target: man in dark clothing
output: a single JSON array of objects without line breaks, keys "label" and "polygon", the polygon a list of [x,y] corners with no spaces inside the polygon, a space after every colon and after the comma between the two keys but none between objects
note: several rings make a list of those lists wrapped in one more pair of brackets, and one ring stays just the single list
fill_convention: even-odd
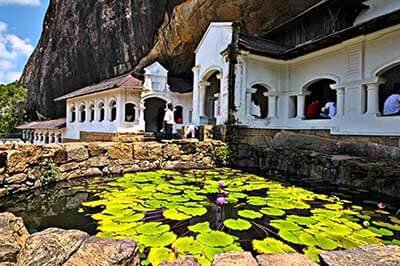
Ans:
[{"label": "man in dark clothing", "polygon": [[171,140],[172,139],[173,129],[174,123],[175,125],[174,112],[174,108],[172,104],[173,103],[168,103],[166,112],[164,118],[164,119],[165,138]]},{"label": "man in dark clothing", "polygon": [[321,110],[321,106],[318,100],[316,100],[312,102],[312,103],[308,105],[306,112],[306,118],[309,119],[313,119],[318,118],[318,116]]}]

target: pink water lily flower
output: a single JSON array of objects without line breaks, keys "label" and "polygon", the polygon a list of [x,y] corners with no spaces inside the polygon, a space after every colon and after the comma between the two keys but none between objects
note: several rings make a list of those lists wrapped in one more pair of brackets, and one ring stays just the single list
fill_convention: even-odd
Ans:
[{"label": "pink water lily flower", "polygon": [[383,209],[386,207],[384,203],[381,202],[377,204],[378,208]]},{"label": "pink water lily flower", "polygon": [[218,181],[219,188],[220,186],[221,188],[226,187],[226,183],[225,182],[221,180],[222,181]]},{"label": "pink water lily flower", "polygon": [[216,204],[220,206],[224,205],[228,203],[225,197],[218,197],[216,200]]}]

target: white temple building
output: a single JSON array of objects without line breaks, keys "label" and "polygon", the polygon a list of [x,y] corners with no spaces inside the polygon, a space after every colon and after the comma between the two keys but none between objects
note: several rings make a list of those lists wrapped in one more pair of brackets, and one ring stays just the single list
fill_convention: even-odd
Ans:
[{"label": "white temple building", "polygon": [[64,137],[67,141],[80,140],[111,140],[113,135],[117,133],[138,132],[158,132],[162,129],[164,116],[167,103],[172,103],[175,108],[175,115],[176,129],[179,130],[185,124],[191,123],[192,107],[192,85],[191,80],[187,80],[168,77],[168,72],[160,63],[156,62],[144,69],[144,77],[137,77],[133,74],[128,74],[113,78],[94,85],[88,86],[56,99],[56,101],[66,100],[66,107],[67,113]]},{"label": "white temple building", "polygon": [[[297,16],[270,30],[256,35],[244,32],[238,23],[228,22],[211,23],[195,51],[195,65],[193,69],[193,81],[169,77],[167,69],[157,62],[144,69],[144,75],[126,74],[77,90],[55,100],[66,101],[66,125],[62,138],[67,141],[86,140],[111,140],[113,134],[129,132],[157,132],[161,131],[166,104],[171,102],[175,107],[175,120],[178,131],[185,125],[220,125],[231,124],[251,128],[301,130],[327,130],[336,135],[400,136],[400,115],[383,115],[384,102],[391,95],[400,90],[400,0],[323,0]],[[47,142],[41,138],[39,128],[35,139],[37,143]]]},{"label": "white temple building", "polygon": [[[382,116],[384,102],[400,81],[400,1],[395,0],[345,1],[321,1],[321,2],[294,18],[265,33],[256,36],[242,32],[236,23],[211,23],[208,29],[195,52],[193,104],[193,120],[196,125],[209,124],[221,125],[228,122],[253,128],[278,129],[317,129],[330,130],[331,134],[368,135],[400,135],[400,116]],[[329,102],[336,108],[334,116],[330,119],[322,119],[319,113],[312,117],[310,104],[314,102],[322,108]],[[234,115],[229,119],[229,113]]]}]

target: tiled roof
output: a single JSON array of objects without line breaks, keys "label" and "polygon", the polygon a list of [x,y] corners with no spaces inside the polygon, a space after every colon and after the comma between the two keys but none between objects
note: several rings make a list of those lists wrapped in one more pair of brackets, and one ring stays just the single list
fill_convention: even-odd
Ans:
[{"label": "tiled roof", "polygon": [[61,97],[55,99],[55,101],[60,101],[85,95],[100,92],[111,89],[118,88],[126,88],[139,89],[143,88],[143,81],[133,76],[134,75],[130,73],[124,75],[112,78],[93,85],[87,86],[81,89],[79,89]]},{"label": "tiled roof", "polygon": [[59,118],[59,119],[43,121],[36,121],[32,122],[16,127],[16,128],[21,130],[34,129],[57,129],[64,128],[66,125],[66,118]]}]

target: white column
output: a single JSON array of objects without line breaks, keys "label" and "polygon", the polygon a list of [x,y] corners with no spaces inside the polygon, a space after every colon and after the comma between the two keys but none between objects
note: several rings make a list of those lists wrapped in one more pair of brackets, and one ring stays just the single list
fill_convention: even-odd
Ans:
[{"label": "white column", "polygon": [[342,88],[336,88],[337,100],[336,107],[337,105],[337,112],[335,118],[340,119],[343,115],[344,117],[344,112],[345,96],[344,87],[340,87]]},{"label": "white column", "polygon": [[277,102],[277,96],[267,92],[263,94],[265,95],[264,96],[268,97],[268,117],[269,119],[273,119],[276,118],[277,114],[277,105],[276,100]]},{"label": "white column", "polygon": [[381,79],[377,79],[364,85],[368,86],[367,87],[367,110],[366,114],[375,116],[380,114],[379,109],[379,86],[385,82]]},{"label": "white column", "polygon": [[143,131],[145,131],[145,119],[144,115],[145,109],[145,103],[143,99],[141,99],[139,106],[139,117],[138,130]]},{"label": "white column", "polygon": [[199,111],[200,105],[201,100],[200,102],[199,74],[200,68],[198,65],[194,67],[193,66],[192,71],[194,75],[193,84],[193,95],[192,104],[193,108],[192,113],[192,122],[197,125],[200,125],[200,109]]},{"label": "white column", "polygon": [[246,95],[245,100],[246,98],[245,110],[246,108],[245,113],[246,119],[252,118],[251,117],[251,101],[252,93],[253,93],[255,89],[251,88],[248,88],[246,91]]},{"label": "white column", "polygon": [[305,99],[306,95],[302,94],[301,95],[297,95],[297,118],[300,119],[304,119],[305,117]]}]

